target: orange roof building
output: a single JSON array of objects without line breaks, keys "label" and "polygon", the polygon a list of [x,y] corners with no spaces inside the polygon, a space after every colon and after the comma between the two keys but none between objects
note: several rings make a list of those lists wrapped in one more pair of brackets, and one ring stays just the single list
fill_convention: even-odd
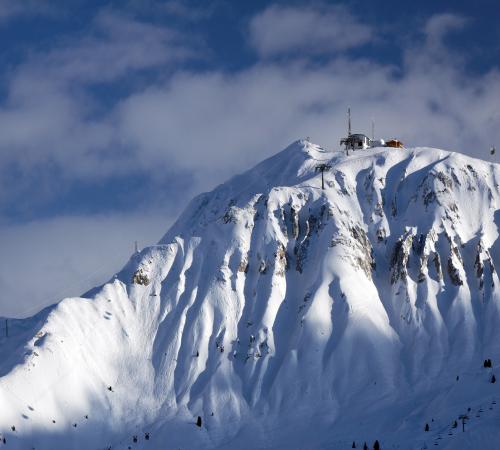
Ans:
[{"label": "orange roof building", "polygon": [[404,146],[402,142],[396,139],[390,139],[385,142],[385,144],[387,147],[398,148],[404,148]]}]

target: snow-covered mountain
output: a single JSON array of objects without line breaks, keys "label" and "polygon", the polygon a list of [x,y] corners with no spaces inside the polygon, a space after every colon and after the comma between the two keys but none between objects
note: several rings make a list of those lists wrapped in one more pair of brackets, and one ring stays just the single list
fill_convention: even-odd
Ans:
[{"label": "snow-covered mountain", "polygon": [[[357,151],[346,157],[342,152],[329,152],[306,141],[299,141],[245,173],[194,199],[160,243],[136,254],[112,280],[79,298],[68,298],[27,320],[9,320],[9,337],[0,337],[0,432],[7,448],[66,449],[160,449],[228,448],[345,449],[379,440],[382,448],[494,449],[500,436],[500,384],[490,382],[500,364],[500,283],[499,278],[500,166],[443,150],[378,148]],[[321,189],[320,163],[332,166],[324,173],[326,189]],[[492,368],[483,368],[483,360],[492,359]],[[462,432],[461,413],[469,417]]]}]

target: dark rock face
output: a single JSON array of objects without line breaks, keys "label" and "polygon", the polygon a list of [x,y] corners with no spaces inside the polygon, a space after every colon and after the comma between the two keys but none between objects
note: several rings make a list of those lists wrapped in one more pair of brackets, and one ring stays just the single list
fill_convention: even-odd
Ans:
[{"label": "dark rock face", "polygon": [[146,273],[145,274],[142,268],[139,268],[134,274],[132,278],[132,283],[147,286],[150,282],[150,281]]},{"label": "dark rock face", "polygon": [[408,274],[408,267],[411,250],[412,249],[413,235],[409,233],[399,238],[394,247],[390,263],[391,273],[391,284],[395,283],[399,280],[405,282]]}]

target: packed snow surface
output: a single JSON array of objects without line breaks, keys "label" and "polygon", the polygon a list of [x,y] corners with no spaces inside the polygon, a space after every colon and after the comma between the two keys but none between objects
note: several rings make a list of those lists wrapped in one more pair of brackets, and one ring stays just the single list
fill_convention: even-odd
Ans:
[{"label": "packed snow surface", "polygon": [[[0,337],[0,447],[16,449],[199,449],[220,448],[346,449],[379,440],[382,449],[494,449],[500,440],[500,382],[490,382],[500,366],[499,224],[500,166],[455,153],[429,148],[374,148],[351,153],[329,152],[306,141],[299,141],[245,173],[194,199],[159,244],[138,252],[112,280],[79,298],[67,298],[28,319],[8,321],[9,335]],[[321,189],[320,163],[332,166],[324,172],[325,189]],[[468,415],[463,433],[460,415]],[[483,360],[492,359],[492,367],[483,367]]]}]

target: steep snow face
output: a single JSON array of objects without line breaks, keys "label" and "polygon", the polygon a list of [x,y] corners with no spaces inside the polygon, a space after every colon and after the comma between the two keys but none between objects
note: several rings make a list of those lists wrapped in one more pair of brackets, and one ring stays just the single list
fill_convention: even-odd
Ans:
[{"label": "steep snow face", "polygon": [[[128,448],[129,444],[145,448],[186,445],[190,448],[281,446],[285,447],[350,448],[352,440],[379,440],[411,449],[428,445],[468,408],[483,408],[500,393],[489,377],[500,359],[500,298],[498,236],[500,166],[453,153],[429,148],[399,149],[377,148],[345,154],[328,152],[306,141],[299,141],[258,166],[194,200],[159,244],[137,253],[113,280],[80,298],[67,299],[30,319],[10,321],[9,337],[0,339],[0,432],[14,448],[53,448],[63,442],[70,448]],[[440,448],[470,448],[471,441],[489,449],[478,430],[493,431],[494,406],[489,417],[467,434],[439,441]],[[316,169],[322,162],[332,167],[324,173],[325,189],[321,189],[321,173]],[[493,359],[493,369],[481,368],[485,358]],[[194,426],[197,415],[202,418],[202,428]],[[424,432],[424,422],[432,423],[430,432]]]}]

